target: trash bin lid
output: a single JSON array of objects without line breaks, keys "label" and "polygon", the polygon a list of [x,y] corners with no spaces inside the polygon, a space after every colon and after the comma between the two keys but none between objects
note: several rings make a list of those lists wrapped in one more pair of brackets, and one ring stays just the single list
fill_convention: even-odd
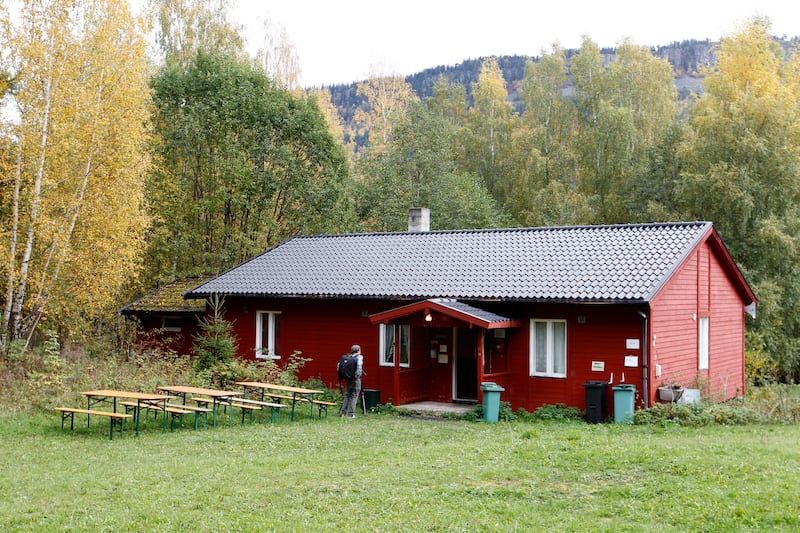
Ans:
[{"label": "trash bin lid", "polygon": [[608,382],[602,381],[589,381],[583,384],[583,386],[589,388],[604,388],[607,384],[608,386]]},{"label": "trash bin lid", "polygon": [[495,383],[491,382],[483,382],[480,387],[482,391],[501,392],[505,390],[505,389]]},{"label": "trash bin lid", "polygon": [[614,387],[613,385],[612,390],[617,391],[617,390],[624,391],[635,391],[636,388],[635,385],[629,384],[620,384],[615,386]]}]

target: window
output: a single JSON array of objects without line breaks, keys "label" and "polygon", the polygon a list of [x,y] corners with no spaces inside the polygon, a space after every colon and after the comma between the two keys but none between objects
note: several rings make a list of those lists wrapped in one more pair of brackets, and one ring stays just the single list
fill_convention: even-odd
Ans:
[{"label": "window", "polygon": [[280,312],[272,311],[256,311],[256,330],[255,351],[257,359],[280,359],[279,327],[280,319]]},{"label": "window", "polygon": [[399,366],[407,368],[410,366],[410,325],[379,324],[379,337],[380,365],[385,366],[394,366],[395,358],[396,339],[399,339]]},{"label": "window", "polygon": [[173,316],[163,316],[162,319],[162,330],[172,332],[181,332],[181,318]]},{"label": "window", "polygon": [[566,377],[566,320],[550,320],[532,319],[530,327],[530,376]]},{"label": "window", "polygon": [[699,328],[698,335],[698,364],[699,370],[708,370],[709,366],[709,317],[700,317],[698,327]]}]

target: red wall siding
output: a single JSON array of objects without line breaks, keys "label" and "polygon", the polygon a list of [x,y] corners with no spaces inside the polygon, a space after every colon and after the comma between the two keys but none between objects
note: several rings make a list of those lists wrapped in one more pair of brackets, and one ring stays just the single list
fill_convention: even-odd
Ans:
[{"label": "red wall siding", "polygon": [[150,350],[171,350],[180,355],[193,355],[194,336],[199,332],[199,325],[197,316],[192,315],[180,317],[181,331],[162,331],[162,316],[147,316],[137,317],[138,323],[136,330],[136,343],[139,349]]},{"label": "red wall siding", "polygon": [[378,367],[378,351],[379,347],[378,328],[370,323],[368,315],[391,308],[392,302],[349,300],[325,300],[278,299],[274,300],[252,299],[241,299],[229,297],[226,302],[225,319],[233,321],[239,343],[239,356],[248,359],[254,359],[256,316],[257,311],[281,311],[280,328],[280,355],[285,358],[295,351],[302,351],[302,357],[310,359],[300,371],[300,379],[319,378],[329,387],[337,386],[335,369],[339,356],[349,351],[352,344],[358,344],[362,347],[366,376],[363,381],[364,388],[379,388],[391,385],[392,368]]},{"label": "red wall siding", "polygon": [[[638,392],[642,388],[642,320],[633,306],[544,306],[539,308],[533,307],[526,310],[526,325],[512,333],[509,339],[509,348],[511,368],[511,382],[508,390],[500,397],[505,401],[510,401],[513,408],[523,407],[530,412],[543,405],[560,403],[585,409],[586,391],[584,384],[589,381],[609,381],[613,377],[613,384],[607,387],[606,405],[608,414],[613,413],[612,386],[620,383],[624,374],[626,383],[636,385]],[[530,331],[529,322],[531,318],[567,319],[567,378],[530,377],[529,354]],[[637,356],[637,367],[624,367],[627,354]],[[626,349],[627,339],[639,340],[639,349]],[[592,371],[592,362],[602,362],[605,366],[603,371]],[[584,323],[579,323],[578,316],[584,317]]]},{"label": "red wall siding", "polygon": [[[652,392],[654,401],[657,386],[662,383],[677,382],[685,387],[702,388],[706,383],[710,387],[709,391],[715,399],[730,399],[744,391],[744,305],[711,249],[704,242],[695,251],[651,303],[651,374],[654,385]],[[699,336],[698,317],[709,316],[709,371],[700,371],[698,358]],[[662,366],[662,374],[659,378],[655,376],[657,364]]]},{"label": "red wall siding", "polygon": [[721,399],[729,399],[743,394],[745,389],[744,360],[744,339],[745,317],[743,310],[744,302],[739,296],[717,260],[713,258],[710,265],[711,291],[712,295],[709,325],[709,364],[708,379],[712,394]]},{"label": "red wall siding", "polygon": [[[695,251],[651,303],[651,336],[650,343],[651,365],[655,388],[662,383],[677,382],[687,387],[697,373],[698,336],[696,316],[698,309],[698,255]],[[656,365],[661,365],[661,377],[656,377]],[[652,391],[655,399],[656,390]]]}]

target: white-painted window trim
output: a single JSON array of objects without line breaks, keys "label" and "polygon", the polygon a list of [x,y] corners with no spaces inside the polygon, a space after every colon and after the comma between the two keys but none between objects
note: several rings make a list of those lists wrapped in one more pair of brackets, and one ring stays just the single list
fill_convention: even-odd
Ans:
[{"label": "white-painted window trim", "polygon": [[[567,321],[560,319],[531,319],[530,323],[529,366],[530,376],[543,377],[565,378],[567,374]],[[537,359],[539,359],[539,366],[537,369]],[[541,352],[536,351],[541,348]]]},{"label": "white-painted window trim", "polygon": [[379,366],[394,366],[395,348],[395,339],[400,338],[400,357],[399,366],[403,368],[410,367],[410,325],[384,324],[379,324]]},{"label": "white-painted window trim", "polygon": [[[278,319],[281,313],[278,311],[256,311],[256,318],[255,354],[257,359],[268,359],[277,360],[281,358],[280,354],[276,354],[276,346]],[[265,325],[267,329],[266,334],[266,347],[264,344],[264,329]]]},{"label": "white-painted window trim", "polygon": [[698,321],[698,369],[701,370],[709,370],[709,317],[700,317]]}]

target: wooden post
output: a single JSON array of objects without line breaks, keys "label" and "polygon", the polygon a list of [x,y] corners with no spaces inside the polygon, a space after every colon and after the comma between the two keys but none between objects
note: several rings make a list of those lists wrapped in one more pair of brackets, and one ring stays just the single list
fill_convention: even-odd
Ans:
[{"label": "wooden post", "polygon": [[479,328],[477,347],[477,375],[478,381],[477,385],[478,393],[478,400],[482,405],[483,399],[483,392],[480,386],[484,379],[484,356],[485,358],[484,350],[486,329]]}]

